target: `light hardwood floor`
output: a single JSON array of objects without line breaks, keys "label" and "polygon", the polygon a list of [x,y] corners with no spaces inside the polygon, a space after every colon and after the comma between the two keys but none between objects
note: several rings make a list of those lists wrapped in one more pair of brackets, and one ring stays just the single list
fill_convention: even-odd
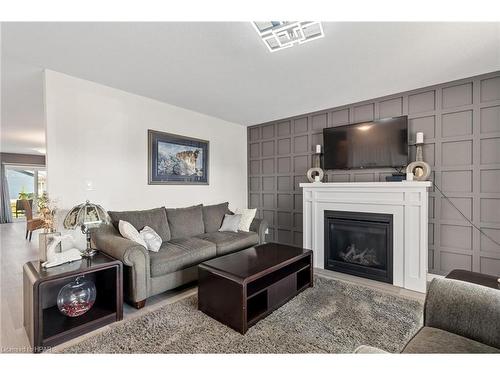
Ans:
[{"label": "light hardwood floor", "polygon": [[[31,243],[25,239],[25,222],[17,222],[16,223],[0,225],[0,260],[1,264],[0,271],[0,300],[1,304],[0,313],[1,322],[0,341],[0,352],[30,352],[28,340],[23,326],[22,285],[22,267],[25,262],[36,259],[38,255],[38,234],[34,233]],[[124,319],[130,319],[161,307],[166,304],[171,303],[197,292],[197,287],[193,285],[163,293],[148,299],[146,307],[139,311],[124,303]],[[315,270],[315,273],[327,277],[351,282],[380,290],[387,293],[413,298],[423,301],[425,296],[419,293],[406,290],[383,283],[325,270]],[[83,338],[81,337],[63,345],[65,346]],[[95,331],[85,336],[93,335]],[[108,328],[104,327],[100,331]]]}]

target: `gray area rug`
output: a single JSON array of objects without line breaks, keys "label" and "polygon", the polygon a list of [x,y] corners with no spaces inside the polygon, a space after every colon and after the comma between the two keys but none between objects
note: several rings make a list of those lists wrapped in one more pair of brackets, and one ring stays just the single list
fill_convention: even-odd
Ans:
[{"label": "gray area rug", "polygon": [[119,323],[107,330],[63,350],[66,353],[349,353],[362,344],[375,346],[391,352],[399,352],[421,325],[423,306],[422,302],[396,296],[346,282],[315,276],[315,286],[303,292],[276,311],[249,329],[245,335],[241,335],[197,310],[197,296],[191,296],[131,320]]}]

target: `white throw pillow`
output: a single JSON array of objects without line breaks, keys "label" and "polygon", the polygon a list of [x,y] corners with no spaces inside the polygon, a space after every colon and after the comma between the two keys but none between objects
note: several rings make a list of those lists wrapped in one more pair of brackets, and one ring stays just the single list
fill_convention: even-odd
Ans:
[{"label": "white throw pillow", "polygon": [[233,215],[225,214],[225,216],[222,225],[218,231],[221,232],[227,231],[228,232],[238,232],[238,228],[242,217],[242,215]]},{"label": "white throw pillow", "polygon": [[162,244],[162,240],[160,236],[151,228],[149,226],[145,226],[139,233],[147,245],[147,248],[149,251],[158,252]]},{"label": "white throw pillow", "polygon": [[118,226],[120,234],[125,238],[138,243],[139,244],[143,246],[147,249],[147,244],[137,230],[133,225],[126,221],[120,220]]},{"label": "white throw pillow", "polygon": [[247,232],[249,232],[251,224],[256,215],[257,209],[242,209],[238,208],[237,210],[236,208],[235,214],[241,214],[242,218],[239,225],[239,230]]}]

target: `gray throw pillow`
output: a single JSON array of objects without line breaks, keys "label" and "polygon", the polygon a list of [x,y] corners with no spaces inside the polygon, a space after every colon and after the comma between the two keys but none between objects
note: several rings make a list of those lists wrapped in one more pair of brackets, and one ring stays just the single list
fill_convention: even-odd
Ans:
[{"label": "gray throw pillow", "polygon": [[197,235],[205,233],[203,219],[202,204],[185,208],[167,209],[167,217],[171,233],[171,239],[188,238],[193,237]]},{"label": "gray throw pillow", "polygon": [[232,215],[226,214],[223,221],[222,225],[218,231],[221,232],[227,231],[228,232],[238,232],[238,227],[239,227],[242,216],[243,215],[235,214],[237,215]]},{"label": "gray throw pillow", "polygon": [[205,228],[205,232],[208,233],[217,232],[221,226],[224,219],[224,215],[230,213],[228,206],[228,202],[215,205],[203,206],[203,219]]},{"label": "gray throw pillow", "polygon": [[161,237],[162,241],[168,241],[172,238],[167,220],[166,209],[162,207],[148,210],[124,211],[108,211],[108,213],[114,226],[118,231],[118,224],[120,220],[127,221],[138,231],[142,230],[145,226],[149,226],[151,228]]}]

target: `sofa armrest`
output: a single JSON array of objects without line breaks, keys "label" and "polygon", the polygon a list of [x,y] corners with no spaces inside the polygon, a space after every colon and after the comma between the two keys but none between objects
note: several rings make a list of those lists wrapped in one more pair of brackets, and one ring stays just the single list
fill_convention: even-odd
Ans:
[{"label": "sofa armrest", "polygon": [[430,283],[425,305],[424,318],[425,326],[437,328],[484,343],[500,349],[500,290],[453,279],[435,279]]},{"label": "sofa armrest", "polygon": [[268,224],[266,220],[262,219],[254,218],[250,226],[250,231],[256,232],[258,234],[259,238],[259,244],[261,244],[265,243],[265,235],[268,228]]},{"label": "sofa armrest", "polygon": [[150,261],[147,249],[143,246],[135,242],[122,237],[116,229],[111,225],[103,225],[93,233],[93,240],[97,248],[104,253],[114,258],[119,260],[126,266],[130,266],[128,277],[125,274],[125,290],[128,299],[134,302],[142,301],[148,297],[150,273]]}]

